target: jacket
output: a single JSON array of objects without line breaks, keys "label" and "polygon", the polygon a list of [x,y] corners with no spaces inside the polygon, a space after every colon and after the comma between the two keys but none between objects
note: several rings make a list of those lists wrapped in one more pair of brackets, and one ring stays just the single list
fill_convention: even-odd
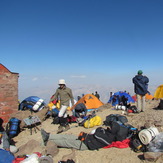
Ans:
[{"label": "jacket", "polygon": [[97,149],[102,148],[110,144],[114,141],[115,141],[115,135],[111,133],[109,129],[105,129],[101,127],[97,128],[94,134],[87,134],[87,135],[84,141],[83,140],[84,144],[88,147],[88,149],[92,150],[96,150]]},{"label": "jacket", "polygon": [[98,127],[95,132],[94,134],[88,134],[85,137],[84,141],[83,141],[88,148],[88,149],[93,150],[97,149],[102,148],[109,145],[113,142],[118,141],[122,141],[129,137],[129,128],[121,123],[122,122],[116,121],[118,122],[112,122],[111,126],[110,124],[111,129],[107,128],[108,129],[101,128],[103,127]]},{"label": "jacket", "polygon": [[74,110],[75,116],[79,118],[80,117],[80,113],[83,113],[85,117],[87,113],[87,109],[84,103],[80,103],[76,105]]},{"label": "jacket", "polygon": [[74,103],[74,99],[73,97],[72,90],[71,89],[65,86],[62,90],[59,86],[59,89],[58,87],[55,93],[50,100],[50,102],[56,99],[59,99],[60,100],[60,104],[62,105],[69,106],[70,101],[70,99],[73,107]]},{"label": "jacket", "polygon": [[134,86],[134,90],[136,94],[140,95],[144,95],[143,96],[147,93],[148,93],[148,84],[149,80],[148,77],[141,75],[136,75],[133,79]]},{"label": "jacket", "polygon": [[75,106],[75,111],[82,113],[83,112],[87,112],[87,109],[84,103],[80,103]]}]

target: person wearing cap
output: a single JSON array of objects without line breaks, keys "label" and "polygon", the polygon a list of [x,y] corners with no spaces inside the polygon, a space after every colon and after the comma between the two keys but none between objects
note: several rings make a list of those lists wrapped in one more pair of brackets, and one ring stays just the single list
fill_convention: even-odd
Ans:
[{"label": "person wearing cap", "polygon": [[70,88],[66,87],[66,83],[64,79],[60,79],[58,85],[59,83],[59,88],[57,88],[55,93],[50,100],[50,102],[51,102],[58,99],[60,100],[60,110],[58,115],[59,119],[59,124],[60,124],[58,128],[58,132],[56,133],[62,133],[60,132],[67,131],[69,128],[70,130],[70,127],[67,120],[67,111],[66,113],[68,106],[69,108],[70,99],[71,101],[72,107],[74,104],[74,98],[72,92],[72,90]]},{"label": "person wearing cap", "polygon": [[136,93],[137,101],[137,108],[140,113],[141,110],[141,112],[145,111],[145,96],[148,92],[148,85],[149,81],[148,77],[147,77],[143,75],[141,74],[143,74],[142,70],[139,70],[137,73],[137,74],[132,80],[134,84],[134,92]]}]

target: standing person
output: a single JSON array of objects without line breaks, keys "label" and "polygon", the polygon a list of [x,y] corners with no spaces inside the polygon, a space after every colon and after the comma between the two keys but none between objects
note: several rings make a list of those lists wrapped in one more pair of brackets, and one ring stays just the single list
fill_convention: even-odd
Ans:
[{"label": "standing person", "polygon": [[95,95],[98,99],[100,99],[100,96],[96,90]]},{"label": "standing person", "polygon": [[72,90],[70,88],[66,87],[66,84],[64,79],[60,79],[58,85],[59,83],[59,89],[58,87],[55,93],[50,100],[50,102],[54,100],[55,100],[59,99],[60,101],[60,107],[61,105],[60,110],[58,115],[59,119],[59,122],[60,126],[58,128],[58,132],[56,133],[62,133],[60,132],[67,131],[69,128],[70,130],[70,127],[67,120],[67,111],[66,113],[68,106],[69,108],[70,99],[73,107],[74,103],[74,98],[72,92]]},{"label": "standing person", "polygon": [[77,100],[78,102],[81,98],[81,96],[77,96]]},{"label": "standing person", "polygon": [[137,106],[139,113],[141,110],[141,112],[145,111],[145,95],[148,91],[148,84],[149,80],[148,77],[141,75],[143,74],[142,70],[139,70],[137,74],[132,80],[134,84],[134,90],[136,94],[137,98]]}]

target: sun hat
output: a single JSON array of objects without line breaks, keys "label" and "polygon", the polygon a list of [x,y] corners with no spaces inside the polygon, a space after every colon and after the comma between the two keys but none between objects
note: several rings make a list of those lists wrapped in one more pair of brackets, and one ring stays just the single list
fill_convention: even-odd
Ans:
[{"label": "sun hat", "polygon": [[143,74],[143,72],[144,71],[140,70],[138,72],[139,75]]},{"label": "sun hat", "polygon": [[60,79],[58,84],[61,85],[59,84],[64,84],[65,85],[66,84],[64,79]]}]

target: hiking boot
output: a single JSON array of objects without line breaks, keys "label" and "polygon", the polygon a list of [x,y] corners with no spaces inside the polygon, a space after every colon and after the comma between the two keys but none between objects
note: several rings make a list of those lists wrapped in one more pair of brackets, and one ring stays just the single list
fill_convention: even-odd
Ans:
[{"label": "hiking boot", "polygon": [[70,126],[68,125],[66,125],[64,131],[66,131],[70,129]]},{"label": "hiking boot", "polygon": [[41,129],[41,133],[44,144],[46,146],[47,143],[49,138],[50,133],[48,133],[43,129]]},{"label": "hiking boot", "polygon": [[58,134],[62,132],[63,132],[63,126],[60,125],[58,128],[57,133]]}]

